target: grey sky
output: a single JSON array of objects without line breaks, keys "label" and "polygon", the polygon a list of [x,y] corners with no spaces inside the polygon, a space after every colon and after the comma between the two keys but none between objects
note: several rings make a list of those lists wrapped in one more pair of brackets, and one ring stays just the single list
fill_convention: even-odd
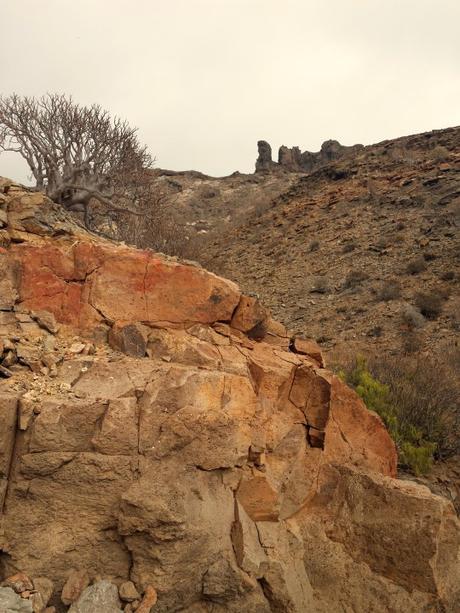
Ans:
[{"label": "grey sky", "polygon": [[[322,141],[333,137],[345,144],[370,143],[397,136],[460,124],[460,1],[451,0],[0,0],[0,92],[39,95],[48,91],[72,94],[78,103],[96,102],[139,127],[141,140],[147,143],[161,168],[194,169],[217,175],[253,170],[258,138],[270,141],[275,153],[279,145],[299,145],[302,149],[318,150]],[[0,174],[24,180],[23,165],[7,155],[0,157]]]}]

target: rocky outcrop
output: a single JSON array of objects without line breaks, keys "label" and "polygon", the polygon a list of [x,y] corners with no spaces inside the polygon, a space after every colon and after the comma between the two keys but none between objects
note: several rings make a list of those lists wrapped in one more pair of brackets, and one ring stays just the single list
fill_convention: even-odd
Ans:
[{"label": "rocky outcrop", "polygon": [[338,160],[346,156],[354,155],[362,149],[364,145],[344,146],[334,140],[328,140],[323,143],[319,152],[314,153],[308,151],[302,152],[299,147],[295,147],[289,148],[283,145],[279,148],[278,157],[278,163],[272,162],[272,157],[271,146],[265,141],[258,141],[258,150],[259,154],[256,163],[256,172],[268,172],[276,170],[282,170],[293,172],[308,173],[322,165],[335,160]]},{"label": "rocky outcrop", "polygon": [[267,172],[271,170],[277,166],[272,159],[272,150],[270,144],[264,140],[260,140],[257,144],[258,148],[258,156],[255,167],[257,172]]},{"label": "rocky outcrop", "polygon": [[252,296],[243,296],[237,286],[194,265],[92,237],[41,195],[31,194],[19,186],[9,185],[1,204],[6,219],[1,257],[2,302],[0,316],[1,360],[8,364],[0,390],[0,463],[3,510],[0,529],[0,579],[22,571],[32,578],[46,576],[55,586],[50,602],[59,611],[119,610],[149,612],[283,612],[456,610],[459,605],[459,523],[451,503],[419,485],[395,480],[396,450],[379,417],[368,411],[359,398],[327,369],[317,344],[290,336]]}]

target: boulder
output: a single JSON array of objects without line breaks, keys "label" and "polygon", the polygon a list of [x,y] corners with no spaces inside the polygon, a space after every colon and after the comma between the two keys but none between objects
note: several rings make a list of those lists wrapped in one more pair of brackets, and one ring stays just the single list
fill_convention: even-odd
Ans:
[{"label": "boulder", "polygon": [[9,587],[0,587],[0,612],[9,613],[33,613],[32,601],[22,598],[12,589]]},{"label": "boulder", "polygon": [[117,587],[108,581],[101,580],[86,588],[75,603],[69,608],[69,613],[102,613],[121,613],[121,603],[119,599]]},{"label": "boulder", "polygon": [[81,570],[72,569],[69,574],[67,579],[63,587],[61,595],[61,601],[68,606],[77,601],[81,594],[89,586],[89,576],[86,570],[80,569]]}]

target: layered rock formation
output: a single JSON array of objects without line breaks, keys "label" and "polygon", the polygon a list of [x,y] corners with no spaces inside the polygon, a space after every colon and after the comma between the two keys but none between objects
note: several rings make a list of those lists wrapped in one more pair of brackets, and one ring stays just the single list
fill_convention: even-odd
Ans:
[{"label": "layered rock formation", "polygon": [[[244,296],[236,285],[195,265],[92,237],[41,195],[3,181],[1,185],[0,276],[0,356],[3,380],[0,386],[0,472],[1,482],[0,579],[21,571],[30,576],[34,587],[23,600],[32,598],[41,577],[52,581],[55,610],[86,611],[103,597],[111,598],[110,610],[140,611],[229,612],[431,611],[456,611],[459,606],[459,523],[451,503],[422,486],[395,479],[396,451],[382,423],[339,379],[326,370],[320,350],[314,343],[291,337],[252,296]],[[117,585],[120,599],[110,586]]]}]

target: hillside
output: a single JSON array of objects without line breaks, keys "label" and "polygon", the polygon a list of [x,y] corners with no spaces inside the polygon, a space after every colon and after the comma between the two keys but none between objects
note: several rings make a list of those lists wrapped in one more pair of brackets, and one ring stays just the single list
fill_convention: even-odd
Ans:
[{"label": "hillside", "polygon": [[221,224],[222,232],[213,236],[202,258],[206,265],[236,281],[247,291],[256,292],[283,323],[297,332],[316,338],[329,353],[365,351],[416,352],[423,350],[440,353],[456,345],[460,328],[459,266],[460,260],[460,128],[452,128],[384,142],[368,147],[354,148],[340,159],[324,160],[309,172],[291,172],[281,164],[273,163],[261,177],[268,182],[278,176],[289,177],[294,183],[281,194],[273,198],[265,211],[251,211],[231,229]]}]

